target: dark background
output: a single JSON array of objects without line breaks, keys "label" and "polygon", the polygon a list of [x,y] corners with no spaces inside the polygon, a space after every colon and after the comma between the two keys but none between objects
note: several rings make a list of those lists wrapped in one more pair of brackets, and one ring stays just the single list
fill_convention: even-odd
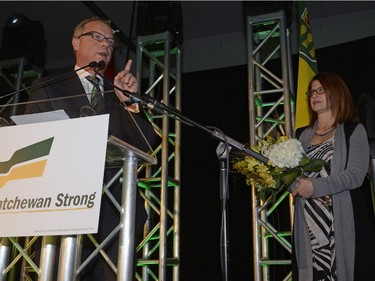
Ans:
[{"label": "dark background", "polygon": [[[209,135],[199,129],[182,125],[182,151],[181,222],[181,281],[211,281],[224,280],[221,273],[220,256],[221,203],[220,199],[219,166],[219,161],[216,154],[216,149],[219,143]],[[205,126],[214,126],[220,129],[228,136],[243,143],[247,143],[249,136],[248,115],[247,80],[247,65],[235,67],[183,74],[182,86],[183,98],[183,114]],[[244,180],[232,172],[229,183],[229,207],[228,211],[230,250],[230,270],[231,280],[253,280],[253,265],[251,192],[249,187],[244,184]],[[375,36],[364,39],[316,50],[319,70],[324,71],[337,72],[346,82],[356,103],[363,92],[372,92],[375,73],[373,66],[375,61],[374,47],[375,43]],[[277,266],[271,273],[271,280],[281,280],[291,268],[287,266]],[[275,223],[286,224],[288,208],[284,206],[274,218]],[[282,258],[285,253],[271,243],[270,254]],[[298,56],[293,57],[295,83],[297,81],[297,74]],[[273,60],[270,66],[279,64],[279,60]],[[287,254],[284,258],[291,258]]]}]

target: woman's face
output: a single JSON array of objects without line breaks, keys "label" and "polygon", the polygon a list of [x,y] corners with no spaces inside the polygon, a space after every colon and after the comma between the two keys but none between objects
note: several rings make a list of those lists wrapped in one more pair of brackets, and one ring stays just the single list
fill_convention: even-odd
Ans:
[{"label": "woman's face", "polygon": [[318,114],[330,111],[330,107],[328,103],[327,98],[324,87],[321,84],[318,80],[314,80],[312,83],[310,91],[310,97],[309,97],[312,110]]}]

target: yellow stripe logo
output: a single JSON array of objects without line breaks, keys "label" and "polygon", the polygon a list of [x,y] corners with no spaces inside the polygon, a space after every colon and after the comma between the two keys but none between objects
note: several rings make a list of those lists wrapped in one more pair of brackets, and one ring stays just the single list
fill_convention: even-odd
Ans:
[{"label": "yellow stripe logo", "polygon": [[54,137],[47,139],[20,149],[14,152],[14,153],[9,160],[4,162],[0,162],[0,188],[4,187],[7,182],[13,180],[25,179],[30,178],[40,177],[43,175],[44,171],[47,161],[46,159],[38,159],[49,155],[52,145]]}]

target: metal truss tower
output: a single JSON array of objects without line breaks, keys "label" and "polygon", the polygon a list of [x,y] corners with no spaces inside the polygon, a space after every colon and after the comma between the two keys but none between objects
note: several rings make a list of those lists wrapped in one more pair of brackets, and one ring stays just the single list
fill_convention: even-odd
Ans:
[{"label": "metal truss tower", "polygon": [[[162,138],[161,144],[154,152],[159,161],[157,169],[146,171],[147,177],[139,180],[139,185],[143,190],[142,195],[145,200],[150,219],[145,227],[145,239],[137,249],[142,252],[143,258],[138,261],[138,268],[142,267],[142,274],[137,276],[138,280],[160,280],[179,280],[180,238],[180,150],[181,143],[180,128],[181,123],[175,118],[170,118],[166,112],[154,112],[150,117],[155,129]],[[147,90],[138,90],[145,95],[149,95],[160,101],[166,106],[179,110],[181,109],[181,51],[174,41],[170,32],[138,37],[137,50],[137,80],[146,82]],[[141,67],[146,64],[148,68]]]},{"label": "metal truss tower", "polygon": [[[293,112],[293,92],[291,88],[293,84],[291,80],[291,55],[288,30],[284,10],[274,13],[251,16],[246,17],[248,52],[248,89],[250,136],[251,146],[270,135],[281,135],[292,136]],[[285,207],[286,200],[287,219],[291,221],[292,206],[291,198],[288,192],[278,195],[274,202],[271,198],[263,202],[257,195],[256,190],[252,189],[252,208],[254,275],[254,280],[270,280],[271,272],[275,266],[286,265],[291,265],[290,255],[291,251],[291,222],[287,225],[285,230],[281,230],[279,225],[271,218],[278,215],[277,209]],[[275,247],[280,247],[285,253],[281,258],[270,252]],[[286,281],[292,277],[290,271],[283,277]],[[279,60],[280,63],[273,64]]]},{"label": "metal truss tower", "polygon": [[41,77],[43,73],[43,69],[35,65],[29,63],[29,61],[24,57],[17,58],[0,61],[0,85],[1,89],[0,96],[0,116],[4,118],[5,117],[9,117],[17,114],[21,114],[20,110],[20,106],[8,106],[8,104],[17,104],[22,99],[20,99],[23,89],[27,88],[33,79]]}]

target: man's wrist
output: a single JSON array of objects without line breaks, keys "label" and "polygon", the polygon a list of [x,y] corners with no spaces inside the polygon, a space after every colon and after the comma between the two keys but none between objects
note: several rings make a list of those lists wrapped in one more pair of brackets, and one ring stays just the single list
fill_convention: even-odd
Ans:
[{"label": "man's wrist", "polygon": [[123,101],[119,103],[125,108],[125,109],[134,113],[139,113],[139,104],[134,101],[128,100],[127,101]]},{"label": "man's wrist", "polygon": [[122,102],[127,106],[130,106],[137,103],[137,101],[132,98],[129,99],[125,101]]}]

